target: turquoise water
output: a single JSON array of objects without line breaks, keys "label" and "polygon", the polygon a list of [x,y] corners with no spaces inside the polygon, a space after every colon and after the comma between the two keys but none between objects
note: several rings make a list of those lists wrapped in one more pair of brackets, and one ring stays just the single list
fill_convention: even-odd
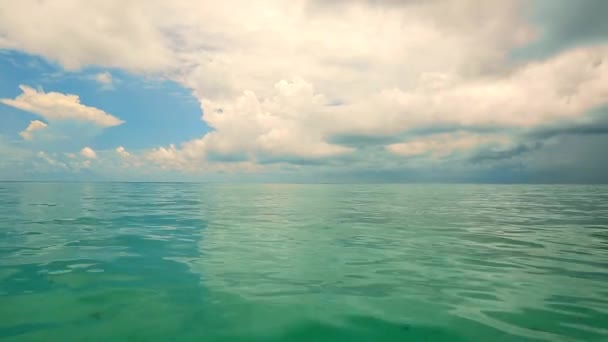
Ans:
[{"label": "turquoise water", "polygon": [[152,183],[0,183],[0,339],[8,341],[461,341],[608,341],[608,186],[448,185],[221,185]]}]

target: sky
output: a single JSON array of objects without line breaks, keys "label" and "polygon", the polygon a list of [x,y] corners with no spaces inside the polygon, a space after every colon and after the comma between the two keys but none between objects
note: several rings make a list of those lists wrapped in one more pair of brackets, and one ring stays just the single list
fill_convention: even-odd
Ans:
[{"label": "sky", "polygon": [[496,0],[291,0],[238,1],[152,0],[0,0],[0,180],[149,181],[346,182],[600,183],[608,183],[608,41],[608,0]]}]

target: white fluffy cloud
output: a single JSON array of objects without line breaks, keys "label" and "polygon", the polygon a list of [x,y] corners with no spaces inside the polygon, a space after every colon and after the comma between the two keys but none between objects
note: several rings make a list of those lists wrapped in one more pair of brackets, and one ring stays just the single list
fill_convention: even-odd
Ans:
[{"label": "white fluffy cloud", "polygon": [[25,130],[19,133],[25,140],[31,140],[33,132],[42,130],[46,128],[47,126],[48,125],[43,122],[38,120],[32,120]]},{"label": "white fluffy cloud", "polygon": [[125,148],[122,146],[120,146],[116,148],[115,151],[120,157],[125,158],[129,158],[131,156],[129,152],[127,152]]},{"label": "white fluffy cloud", "polygon": [[146,9],[159,8],[151,1],[149,7],[147,1],[114,1],[94,0],[85,4],[77,0],[40,1],[34,0],[14,1],[2,1],[2,11],[0,11],[0,48],[10,48],[44,56],[58,61],[68,69],[77,69],[87,65],[101,65],[139,71],[161,70],[171,62],[171,52],[167,47],[159,27],[154,26],[154,17],[160,14],[149,13]]},{"label": "white fluffy cloud", "polygon": [[37,90],[27,86],[21,85],[22,94],[13,99],[1,99],[0,102],[13,107],[36,114],[41,116],[50,122],[57,120],[72,120],[89,122],[101,127],[108,127],[120,125],[123,121],[97,108],[84,105],[80,103],[80,99],[78,95],[66,94],[55,92],[45,92],[41,90]]},{"label": "white fluffy cloud", "polygon": [[80,151],[80,155],[88,159],[95,159],[97,158],[97,154],[96,153],[92,148],[88,147],[85,147]]},{"label": "white fluffy cloud", "polygon": [[246,91],[234,101],[213,101],[203,100],[204,115],[203,120],[214,130],[203,137],[186,143],[179,149],[172,145],[167,148],[162,147],[149,152],[149,159],[160,164],[165,164],[180,168],[193,162],[201,163],[208,154],[223,156],[242,154],[254,161],[259,155],[280,159],[290,156],[305,158],[322,158],[352,152],[352,148],[332,144],[325,141],[324,130],[321,130],[323,117],[326,113],[327,101],[323,96],[315,93],[312,85],[299,78],[290,82],[282,81],[275,84],[273,96],[265,99],[259,99],[253,91]]},{"label": "white fluffy cloud", "polygon": [[323,96],[315,93],[313,86],[301,79],[296,79],[292,82],[282,81],[275,84],[273,96],[262,100],[253,91],[246,91],[234,101],[203,101],[203,106],[206,110],[203,119],[215,131],[206,135],[201,142],[208,151],[223,153],[237,153],[243,151],[250,153],[261,152],[271,155],[293,155],[301,157],[325,157],[350,152],[349,148],[330,144],[325,141],[323,117],[328,114],[327,99]]}]

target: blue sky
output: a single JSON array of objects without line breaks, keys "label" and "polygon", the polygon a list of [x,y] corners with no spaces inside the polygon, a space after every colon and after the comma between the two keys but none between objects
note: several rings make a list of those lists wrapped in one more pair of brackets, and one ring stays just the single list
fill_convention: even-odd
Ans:
[{"label": "blue sky", "polygon": [[512,1],[438,0],[430,2],[360,1],[269,1],[263,4],[231,0],[221,4],[190,1],[167,3],[92,1],[90,5],[64,0],[45,3],[23,0],[0,14],[0,180],[61,180],[333,182],[608,182],[608,165],[603,153],[608,141],[608,28],[602,14],[608,10],[605,0]]},{"label": "blue sky", "polygon": [[[109,149],[118,145],[138,149],[159,145],[165,145],[195,138],[204,134],[208,129],[200,119],[201,110],[197,100],[192,96],[190,91],[169,80],[144,78],[121,71],[90,67],[74,72],[64,71],[60,65],[35,56],[12,50],[8,50],[0,55],[0,72],[3,76],[0,91],[1,98],[13,98],[19,95],[20,91],[18,86],[22,84],[46,90],[79,95],[82,102],[90,106],[100,108],[126,121],[130,125],[121,125],[94,137],[86,142],[96,149]],[[9,106],[2,106],[3,124],[0,133],[13,139],[18,139],[18,134],[30,121],[40,118],[36,114],[24,112]],[[111,75],[112,82],[109,86],[96,81],[96,75],[106,73]]]}]

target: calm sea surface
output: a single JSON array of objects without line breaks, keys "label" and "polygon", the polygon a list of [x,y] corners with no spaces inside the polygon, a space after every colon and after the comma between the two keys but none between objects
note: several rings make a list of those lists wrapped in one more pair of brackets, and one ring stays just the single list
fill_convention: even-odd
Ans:
[{"label": "calm sea surface", "polygon": [[0,183],[0,341],[536,341],[608,341],[608,186],[444,185],[230,185],[143,183]]}]

